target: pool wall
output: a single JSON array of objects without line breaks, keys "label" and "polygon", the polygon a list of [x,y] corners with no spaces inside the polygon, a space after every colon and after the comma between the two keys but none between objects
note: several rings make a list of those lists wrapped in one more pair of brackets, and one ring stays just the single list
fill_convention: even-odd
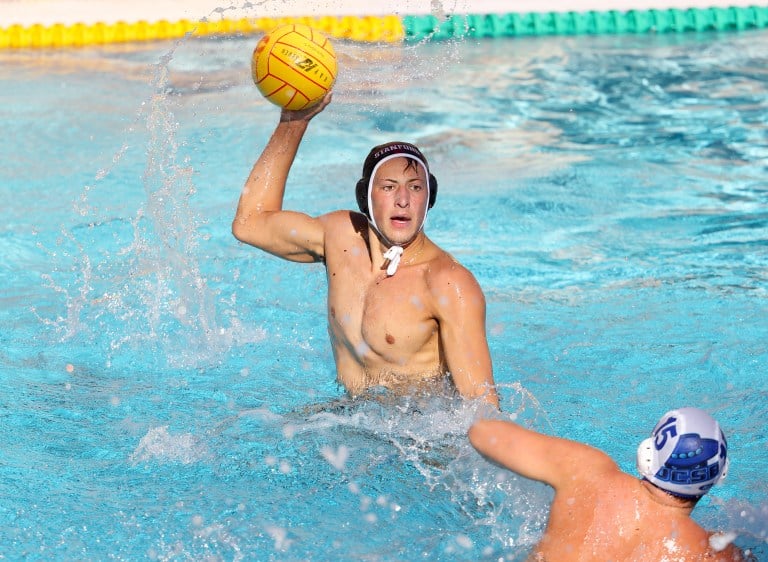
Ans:
[{"label": "pool wall", "polygon": [[459,0],[444,3],[437,11],[429,0],[403,0],[373,4],[359,0],[289,0],[278,2],[243,3],[243,7],[222,5],[218,0],[105,2],[93,0],[0,0],[0,49],[55,48],[174,39],[189,35],[223,35],[259,33],[285,23],[300,21],[312,25],[333,37],[362,42],[390,42],[457,37],[483,37],[625,33],[650,33],[742,30],[768,27],[768,8],[747,0],[703,0],[695,2],[648,0],[583,0],[574,3],[556,0],[510,2],[501,0]]}]

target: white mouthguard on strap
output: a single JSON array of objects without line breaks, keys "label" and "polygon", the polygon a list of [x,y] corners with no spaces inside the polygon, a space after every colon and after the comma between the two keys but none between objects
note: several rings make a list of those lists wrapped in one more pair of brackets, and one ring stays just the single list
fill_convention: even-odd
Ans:
[{"label": "white mouthguard on strap", "polygon": [[387,276],[393,276],[397,270],[404,250],[401,246],[393,245],[383,255],[384,259],[389,261],[388,262],[386,270]]}]

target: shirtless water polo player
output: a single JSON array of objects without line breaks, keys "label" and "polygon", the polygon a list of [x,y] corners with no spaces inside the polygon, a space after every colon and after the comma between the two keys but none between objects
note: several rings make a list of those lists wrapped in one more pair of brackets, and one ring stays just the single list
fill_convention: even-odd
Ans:
[{"label": "shirtless water polo player", "polygon": [[366,159],[355,193],[361,212],[339,210],[316,217],[282,209],[287,177],[309,122],[331,102],[329,93],[319,105],[300,111],[282,110],[277,126],[245,183],[231,229],[238,240],[290,261],[306,263],[324,262],[329,286],[327,308],[329,331],[339,381],[353,397],[378,385],[401,393],[428,386],[449,375],[457,391],[466,398],[482,398],[498,408],[485,327],[485,296],[473,275],[425,235],[423,228],[427,213],[436,200],[437,184],[422,153],[411,143],[395,142],[375,147]]},{"label": "shirtless water polo player", "polygon": [[650,438],[643,441],[638,448],[637,464],[642,480],[626,474],[603,452],[584,444],[531,431],[511,422],[496,420],[480,420],[470,428],[469,437],[472,444],[480,453],[499,464],[525,477],[543,482],[553,487],[555,492],[545,533],[529,558],[530,562],[603,562],[607,561],[660,562],[728,562],[752,560],[731,543],[734,536],[711,534],[698,525],[690,516],[698,500],[726,475],[728,464],[726,440],[717,422],[705,412],[696,408],[681,408],[666,413],[655,427]]}]

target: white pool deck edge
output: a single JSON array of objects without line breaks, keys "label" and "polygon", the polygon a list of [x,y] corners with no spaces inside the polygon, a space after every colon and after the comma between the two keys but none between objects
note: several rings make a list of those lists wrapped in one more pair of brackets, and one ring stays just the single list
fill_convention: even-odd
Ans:
[{"label": "white pool deck edge", "polygon": [[435,14],[489,14],[604,11],[615,10],[624,12],[631,10],[747,7],[767,4],[765,0],[536,0],[354,0],[257,0],[252,2],[223,0],[0,0],[0,27],[62,24],[64,25],[147,21],[147,22],[209,19],[215,21],[222,19],[291,17],[416,15]]}]

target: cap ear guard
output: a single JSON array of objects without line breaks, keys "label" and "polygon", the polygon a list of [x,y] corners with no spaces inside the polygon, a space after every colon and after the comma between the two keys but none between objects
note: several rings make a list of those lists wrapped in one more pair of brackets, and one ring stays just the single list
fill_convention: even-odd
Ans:
[{"label": "cap ear guard", "polygon": [[430,209],[434,206],[436,199],[437,194],[438,186],[437,180],[433,174],[429,173],[429,198],[428,209]]},{"label": "cap ear guard", "polygon": [[370,218],[367,199],[367,187],[368,183],[365,178],[361,178],[356,185],[356,198],[358,206],[361,212],[366,215]]},{"label": "cap ear guard", "polygon": [[717,482],[718,484],[725,480],[728,474],[729,468],[729,459],[730,458],[726,457],[724,465],[722,469],[722,471]]},{"label": "cap ear guard", "polygon": [[637,451],[637,459],[636,463],[639,473],[644,477],[653,476],[652,466],[653,458],[653,438],[647,438],[639,444]]},{"label": "cap ear guard", "polygon": [[[362,178],[356,183],[356,198],[358,206],[361,212],[370,218],[370,211],[368,207],[368,186],[370,179]],[[436,199],[438,187],[437,180],[433,174],[429,173],[429,196],[428,209],[430,209],[434,206]]]}]

